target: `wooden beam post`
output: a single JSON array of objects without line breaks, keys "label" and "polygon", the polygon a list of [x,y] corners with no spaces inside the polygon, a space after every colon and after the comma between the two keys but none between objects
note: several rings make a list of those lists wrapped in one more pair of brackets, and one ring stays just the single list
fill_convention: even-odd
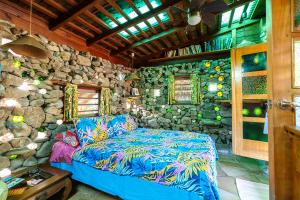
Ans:
[{"label": "wooden beam post", "polygon": [[117,33],[125,29],[135,25],[150,18],[155,15],[167,9],[171,6],[173,6],[178,3],[182,1],[183,0],[171,0],[173,1],[169,1],[165,4],[154,9],[153,10],[141,15],[138,17],[132,20],[120,25],[115,28],[109,30],[104,33],[93,38],[87,40],[87,45],[89,46],[99,41],[109,37],[112,35]]},{"label": "wooden beam post", "polygon": [[71,9],[69,12],[65,13],[60,17],[54,20],[49,22],[49,29],[53,31],[61,27],[68,22],[72,20],[85,11],[98,3],[98,0],[84,0],[84,1]]}]

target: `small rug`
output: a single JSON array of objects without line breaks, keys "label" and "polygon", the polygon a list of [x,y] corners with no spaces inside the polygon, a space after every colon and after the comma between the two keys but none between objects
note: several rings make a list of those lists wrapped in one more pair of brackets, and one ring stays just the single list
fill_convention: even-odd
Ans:
[{"label": "small rug", "polygon": [[237,186],[239,194],[241,200],[268,200],[269,198],[269,185],[264,184],[260,183],[253,182],[240,179],[237,178],[236,181]]}]

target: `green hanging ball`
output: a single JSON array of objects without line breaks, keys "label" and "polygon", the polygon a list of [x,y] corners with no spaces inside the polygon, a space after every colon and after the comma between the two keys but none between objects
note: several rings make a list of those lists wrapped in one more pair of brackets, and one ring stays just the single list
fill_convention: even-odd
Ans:
[{"label": "green hanging ball", "polygon": [[201,119],[202,117],[202,113],[199,113],[198,115],[198,119]]},{"label": "green hanging ball", "polygon": [[219,121],[221,121],[222,120],[222,116],[219,115],[215,118]]},{"label": "green hanging ball", "polygon": [[18,60],[13,60],[13,66],[18,69],[21,67],[21,62]]},{"label": "green hanging ball", "polygon": [[254,112],[253,110],[255,116],[261,116],[262,114],[262,109],[258,107],[254,108]]},{"label": "green hanging ball", "polygon": [[15,160],[17,157],[17,155],[15,154],[11,155],[9,157],[10,160]]},{"label": "green hanging ball", "polygon": [[220,111],[220,107],[216,106],[215,105],[214,109],[216,112]]},{"label": "green hanging ball", "polygon": [[37,80],[44,81],[48,78],[45,76],[41,76],[38,78],[39,79]]},{"label": "green hanging ball", "polygon": [[34,79],[33,84],[37,86],[38,85],[40,85],[41,81],[39,80],[35,80]]},{"label": "green hanging ball", "polygon": [[243,108],[242,113],[244,116],[248,116],[250,112],[249,109],[244,109]]}]

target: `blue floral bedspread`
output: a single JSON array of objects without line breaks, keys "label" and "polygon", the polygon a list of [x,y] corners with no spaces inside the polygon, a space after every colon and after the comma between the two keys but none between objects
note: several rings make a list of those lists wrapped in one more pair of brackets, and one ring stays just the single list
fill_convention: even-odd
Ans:
[{"label": "blue floral bedspread", "polygon": [[87,164],[93,167],[120,175],[128,176],[132,176],[185,190],[198,193],[201,196],[208,200],[220,200],[217,188],[216,160],[217,156],[214,142],[209,135],[190,132],[139,128],[135,130],[122,135],[99,142],[90,144],[84,146],[74,154],[73,159]]}]

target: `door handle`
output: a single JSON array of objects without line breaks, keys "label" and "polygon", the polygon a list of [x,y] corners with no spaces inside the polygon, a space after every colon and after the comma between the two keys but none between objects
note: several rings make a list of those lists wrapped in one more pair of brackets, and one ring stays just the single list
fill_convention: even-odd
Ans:
[{"label": "door handle", "polygon": [[300,107],[300,102],[294,102],[283,99],[279,101],[278,101],[277,105],[280,106],[278,107],[284,110],[288,108],[296,108]]}]

